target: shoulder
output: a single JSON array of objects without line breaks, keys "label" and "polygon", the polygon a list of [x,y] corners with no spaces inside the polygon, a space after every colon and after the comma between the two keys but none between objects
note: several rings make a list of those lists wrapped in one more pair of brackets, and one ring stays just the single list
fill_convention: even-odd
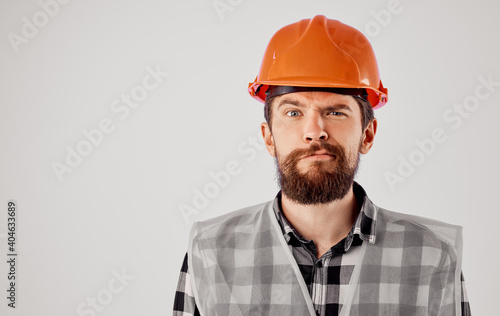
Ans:
[{"label": "shoulder", "polygon": [[207,220],[193,223],[192,234],[197,235],[202,234],[209,235],[220,234],[228,230],[235,231],[233,230],[247,226],[252,226],[252,224],[258,222],[258,219],[262,217],[265,211],[268,207],[272,207],[272,201],[265,202],[239,209]]},{"label": "shoulder", "polygon": [[390,244],[395,240],[402,244],[401,247],[412,247],[429,249],[430,248],[439,249],[446,252],[460,253],[462,245],[462,227],[444,222],[424,217],[400,213],[378,208],[377,221],[377,238],[382,237],[381,243]]},{"label": "shoulder", "polygon": [[455,231],[463,229],[461,226],[452,224],[437,220],[425,217],[407,214],[391,211],[378,207],[377,215],[377,219],[388,224],[392,226],[401,226],[411,228],[415,230],[423,232],[423,233],[428,232],[442,233],[448,231]]}]

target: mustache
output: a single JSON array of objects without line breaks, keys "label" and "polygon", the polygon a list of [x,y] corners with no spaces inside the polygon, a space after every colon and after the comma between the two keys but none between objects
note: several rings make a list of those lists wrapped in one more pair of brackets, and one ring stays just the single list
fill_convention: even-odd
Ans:
[{"label": "mustache", "polygon": [[313,143],[309,148],[301,149],[295,149],[284,158],[283,165],[284,168],[288,168],[293,164],[299,159],[303,157],[311,156],[316,152],[323,149],[328,154],[333,156],[337,159],[344,160],[345,153],[342,147],[338,145],[335,145],[324,142],[319,143]]}]

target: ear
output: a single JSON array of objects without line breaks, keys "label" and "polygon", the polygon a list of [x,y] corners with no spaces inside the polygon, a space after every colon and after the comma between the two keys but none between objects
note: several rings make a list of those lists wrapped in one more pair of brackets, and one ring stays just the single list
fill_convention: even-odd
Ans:
[{"label": "ear", "polygon": [[368,153],[372,146],[374,141],[375,136],[377,129],[377,120],[375,117],[367,126],[364,131],[363,133],[362,140],[360,148],[360,153],[364,154]]},{"label": "ear", "polygon": [[275,147],[274,138],[272,134],[269,126],[268,123],[264,122],[261,125],[261,130],[265,145],[267,150],[272,157],[275,157]]}]

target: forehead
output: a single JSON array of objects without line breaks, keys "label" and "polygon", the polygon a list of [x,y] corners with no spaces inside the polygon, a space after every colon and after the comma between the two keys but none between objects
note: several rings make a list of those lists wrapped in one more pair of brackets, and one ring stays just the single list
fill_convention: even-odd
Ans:
[{"label": "forehead", "polygon": [[301,92],[295,92],[286,94],[276,97],[273,103],[274,109],[278,109],[283,106],[290,105],[307,108],[315,108],[320,109],[333,106],[344,106],[351,110],[355,114],[360,115],[359,105],[353,96],[321,91],[305,91]]}]

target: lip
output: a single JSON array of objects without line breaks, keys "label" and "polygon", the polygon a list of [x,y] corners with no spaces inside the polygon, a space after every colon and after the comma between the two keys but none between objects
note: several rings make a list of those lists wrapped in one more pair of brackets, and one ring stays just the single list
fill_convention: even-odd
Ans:
[{"label": "lip", "polygon": [[326,160],[334,158],[334,156],[326,152],[316,152],[311,155],[307,156],[306,156],[302,159],[315,160]]}]

